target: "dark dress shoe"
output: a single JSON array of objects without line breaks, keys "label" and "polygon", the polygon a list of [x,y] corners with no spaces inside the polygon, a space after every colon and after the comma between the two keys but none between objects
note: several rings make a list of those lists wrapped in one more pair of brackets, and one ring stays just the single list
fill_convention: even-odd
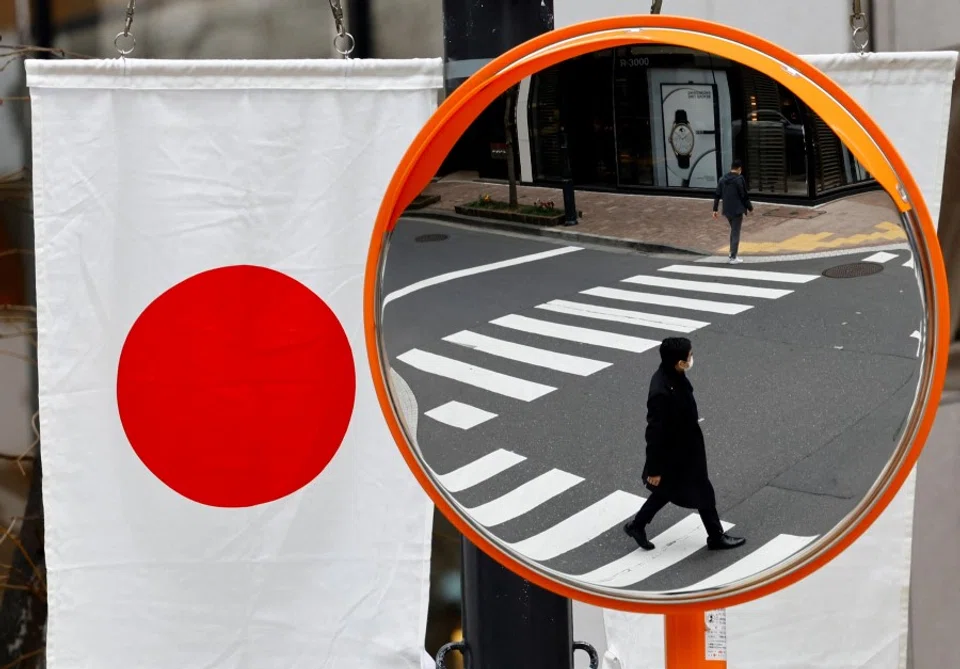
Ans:
[{"label": "dark dress shoe", "polygon": [[746,540],[743,538],[734,537],[724,534],[717,537],[708,537],[707,546],[709,550],[727,550],[737,548],[745,544]]},{"label": "dark dress shoe", "polygon": [[627,534],[637,542],[640,548],[647,551],[654,550],[655,545],[651,542],[648,539],[644,528],[637,528],[632,521],[625,525],[624,529]]}]

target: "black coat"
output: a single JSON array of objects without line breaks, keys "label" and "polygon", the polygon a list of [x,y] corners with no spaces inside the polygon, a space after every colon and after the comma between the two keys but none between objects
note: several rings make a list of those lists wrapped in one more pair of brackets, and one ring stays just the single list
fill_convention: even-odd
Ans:
[{"label": "black coat", "polygon": [[[700,428],[698,411],[691,384],[684,374],[662,364],[651,379],[647,403],[646,460],[642,473],[644,484],[652,491],[657,491],[667,496],[670,502],[681,507],[694,509],[714,507],[716,503],[714,490],[709,480],[704,438]],[[646,482],[649,476],[661,476],[660,484],[655,487]]]}]

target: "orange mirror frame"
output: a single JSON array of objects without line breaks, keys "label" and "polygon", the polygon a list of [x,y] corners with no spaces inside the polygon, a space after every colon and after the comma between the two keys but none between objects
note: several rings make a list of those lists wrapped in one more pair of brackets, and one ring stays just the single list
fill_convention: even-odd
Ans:
[{"label": "orange mirror frame", "polygon": [[[388,188],[373,231],[366,268],[363,306],[368,357],[378,400],[393,437],[411,471],[439,509],[469,541],[519,576],[558,595],[606,608],[645,613],[668,613],[728,607],[768,595],[803,579],[832,560],[864,533],[895,497],[912,470],[930,432],[944,384],[950,335],[946,276],[935,229],[921,191],[892,143],[863,109],[830,78],[794,54],[749,33],[711,22],[663,15],[638,15],[591,21],[544,34],[517,47],[483,67],[444,101],[407,150]],[[379,331],[380,283],[385,240],[408,204],[426,187],[460,136],[492,101],[527,76],[579,55],[629,44],[661,44],[701,50],[753,68],[797,94],[831,127],[863,166],[888,192],[912,228],[926,303],[926,345],[917,404],[893,460],[855,511],[852,523],[839,526],[790,560],[787,567],[755,584],[726,586],[709,592],[631,600],[606,592],[578,587],[570,577],[551,577],[547,569],[534,569],[475,529],[431,480],[409,444],[388,391]]]}]

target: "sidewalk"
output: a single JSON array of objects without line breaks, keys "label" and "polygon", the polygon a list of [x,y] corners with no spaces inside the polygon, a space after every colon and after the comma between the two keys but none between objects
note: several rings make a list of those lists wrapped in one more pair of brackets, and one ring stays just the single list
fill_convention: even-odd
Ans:
[{"label": "sidewalk", "polygon": [[[481,182],[467,174],[455,174],[433,183],[424,191],[424,195],[439,195],[441,200],[422,209],[408,211],[409,216],[425,214],[467,224],[570,238],[574,240],[628,246],[673,249],[707,255],[729,255],[729,227],[725,219],[713,220],[711,199],[576,191],[576,203],[583,216],[577,226],[544,228],[517,223],[507,223],[457,215],[453,207],[477,200],[483,193],[501,201],[508,200],[507,184]],[[898,223],[898,212],[886,192],[876,191],[843,198],[814,208],[789,205],[755,204],[755,212],[744,219],[739,255],[757,256],[826,251],[887,245],[907,241]],[[562,195],[559,189],[518,186],[519,204],[532,204],[536,199],[552,201],[562,208]]]}]

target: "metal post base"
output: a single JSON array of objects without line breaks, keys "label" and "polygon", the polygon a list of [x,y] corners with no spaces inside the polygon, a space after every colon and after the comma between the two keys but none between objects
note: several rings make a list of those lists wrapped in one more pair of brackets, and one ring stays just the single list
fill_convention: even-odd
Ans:
[{"label": "metal post base", "polygon": [[[447,643],[439,649],[435,659],[436,669],[447,669],[446,664],[446,656],[451,652],[458,651],[466,656],[467,650],[467,646],[463,641]],[[581,650],[587,653],[590,659],[590,669],[599,669],[599,656],[595,648],[590,644],[586,642],[574,642],[572,651]],[[472,669],[468,665],[466,669]]]},{"label": "metal post base", "polygon": [[562,192],[563,196],[565,217],[564,226],[574,226],[578,224],[578,212],[576,206],[574,186],[572,179],[564,179],[562,185]]},{"label": "metal post base", "polygon": [[522,579],[494,561],[464,538],[462,544],[463,641],[446,644],[436,655],[437,669],[446,669],[445,658],[450,652],[459,651],[464,655],[466,669],[573,669],[573,651],[580,650],[589,653],[591,669],[599,669],[598,653],[589,643],[573,641],[571,602]]}]

